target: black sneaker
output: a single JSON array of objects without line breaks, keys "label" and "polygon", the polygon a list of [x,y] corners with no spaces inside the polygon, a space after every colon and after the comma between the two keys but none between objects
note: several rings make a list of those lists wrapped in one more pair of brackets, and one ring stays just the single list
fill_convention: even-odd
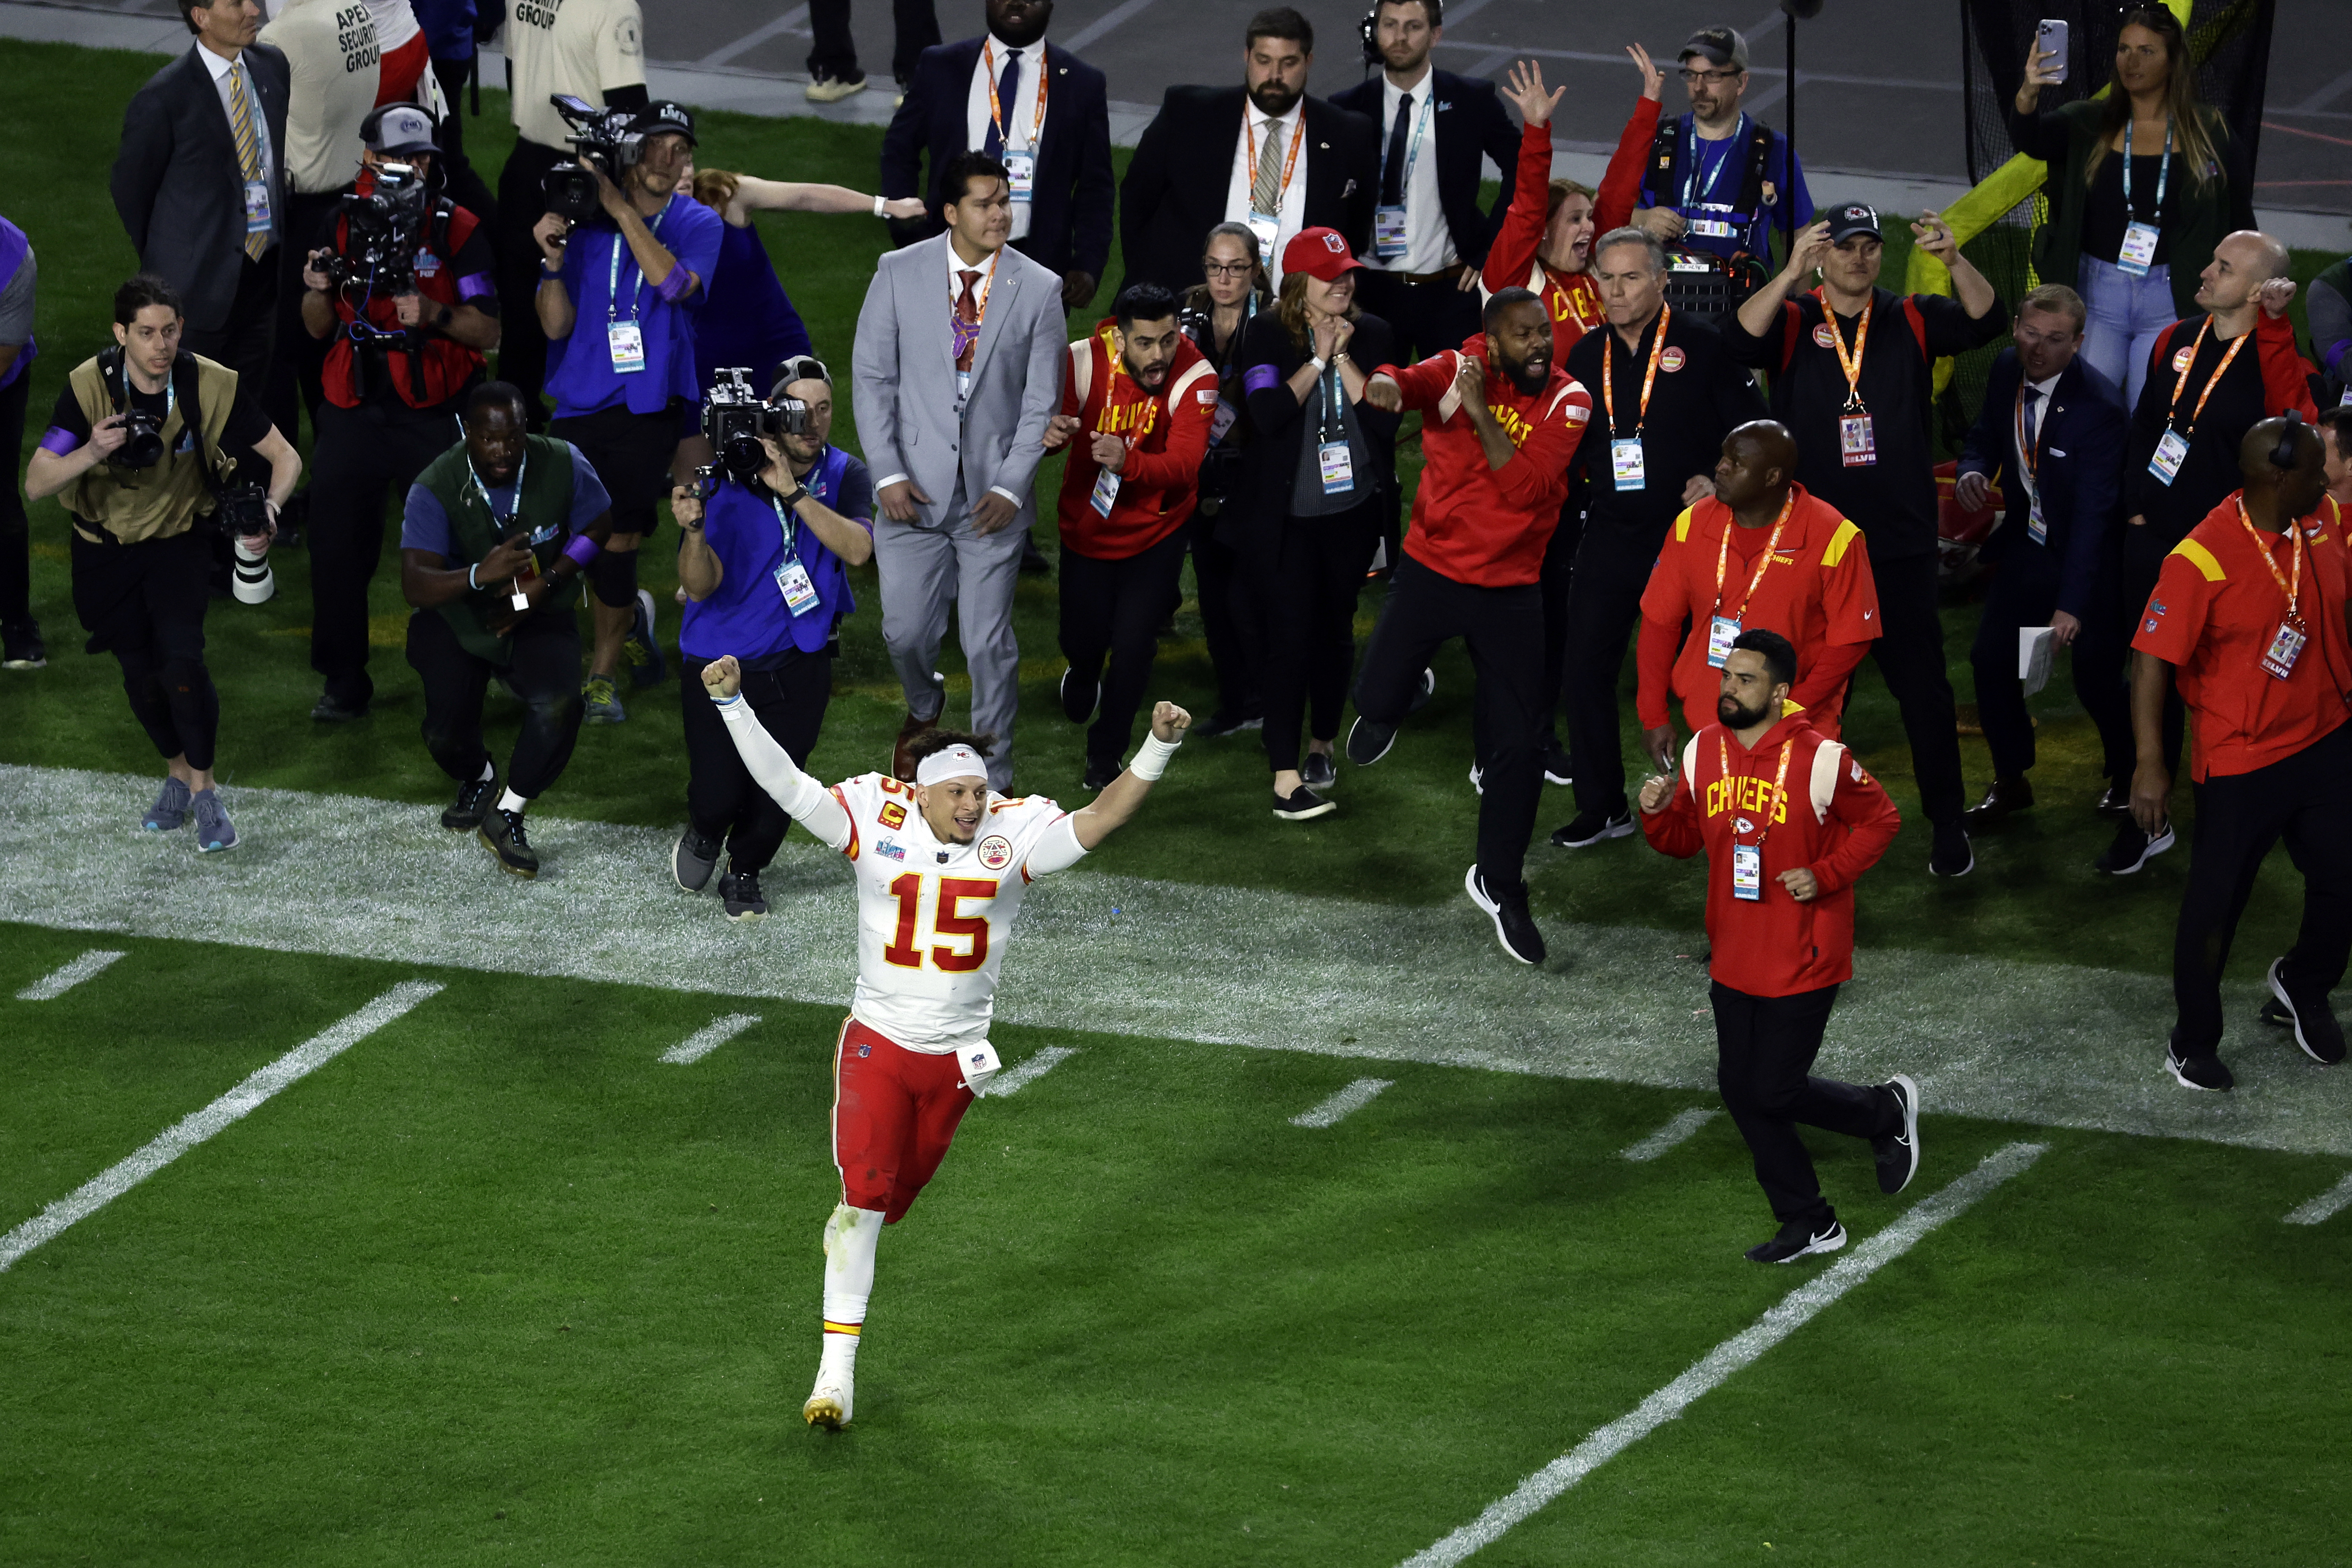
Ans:
[{"label": "black sneaker", "polygon": [[1061,677],[1058,690],[1062,709],[1066,719],[1074,724],[1084,724],[1091,719],[1099,701],[1099,680],[1078,678],[1076,669],[1066,669]]},{"label": "black sneaker", "polygon": [[763,918],[768,913],[768,904],[760,891],[757,871],[736,871],[730,862],[730,870],[719,879],[719,889],[726,917],[732,922]]},{"label": "black sneaker", "polygon": [[2265,997],[2257,1014],[2257,1021],[2270,1026],[2286,1028],[2292,1027],[2294,1021],[2293,1011],[2273,996]]},{"label": "black sneaker", "polygon": [[1773,1239],[1747,1250],[1747,1258],[1759,1263],[1788,1263],[1805,1256],[1836,1251],[1844,1246],[1848,1236],[1832,1213],[1823,1221],[1796,1220],[1783,1226]]},{"label": "black sneaker", "polygon": [[47,667],[46,648],[37,623],[27,619],[0,626],[0,668],[11,669],[36,669]]},{"label": "black sneaker", "polygon": [[1973,850],[1966,829],[1958,822],[1935,824],[1933,846],[1928,868],[1932,875],[1949,878],[1964,877],[1974,868]]},{"label": "black sneaker", "polygon": [[314,705],[310,716],[314,721],[331,722],[346,722],[364,717],[369,710],[365,700],[355,703],[332,692],[323,692]]},{"label": "black sneaker", "polygon": [[1351,764],[1361,767],[1372,765],[1386,755],[1394,743],[1398,726],[1376,723],[1360,716],[1351,725],[1344,748]]},{"label": "black sneaker", "polygon": [[1564,746],[1555,739],[1549,739],[1540,749],[1539,757],[1545,781],[1549,784],[1559,786],[1570,786],[1573,782],[1573,762]]},{"label": "black sneaker", "polygon": [[1501,946],[1514,959],[1529,965],[1540,964],[1546,957],[1546,945],[1529,913],[1527,885],[1522,880],[1516,888],[1490,892],[1477,866],[1474,864],[1465,876],[1465,889],[1472,900],[1492,919]]},{"label": "black sneaker", "polygon": [[1570,849],[1589,847],[1609,839],[1628,837],[1636,830],[1629,809],[1613,814],[1582,812],[1570,823],[1555,830],[1549,840],[1553,846]]},{"label": "black sneaker", "polygon": [[1262,730],[1264,725],[1263,714],[1235,715],[1221,710],[1212,715],[1204,723],[1195,724],[1189,733],[1195,738],[1215,739],[1236,733]]},{"label": "black sneaker", "polygon": [[1292,822],[1303,822],[1331,814],[1336,808],[1335,803],[1324,799],[1302,785],[1286,797],[1277,797],[1272,811],[1278,820]]},{"label": "black sneaker", "polygon": [[1317,752],[1310,751],[1305,758],[1301,774],[1305,785],[1313,790],[1328,790],[1336,785],[1336,766],[1332,754],[1326,752]]},{"label": "black sneaker", "polygon": [[2313,994],[2307,989],[2300,1000],[2291,994],[2283,977],[2284,956],[2272,963],[2267,977],[2273,998],[2286,1012],[2297,1044],[2311,1059],[2325,1066],[2342,1062],[2347,1053],[2345,1036],[2325,992]]},{"label": "black sneaker", "polygon": [[1083,789],[1097,792],[1108,788],[1124,772],[1124,763],[1118,756],[1107,759],[1087,758],[1082,783]]},{"label": "black sneaker", "polygon": [[1421,674],[1414,694],[1409,702],[1408,714],[1418,712],[1427,705],[1433,696],[1436,682],[1433,668],[1425,668]]},{"label": "black sneaker", "polygon": [[689,824],[673,849],[673,877],[681,889],[691,893],[698,893],[707,886],[722,849],[719,838],[703,837]]},{"label": "black sneaker", "polygon": [[2108,782],[2094,807],[2099,815],[2113,816],[2127,816],[2129,810],[2130,788],[2128,779]]},{"label": "black sneaker", "polygon": [[1917,1125],[1919,1097],[1916,1084],[1906,1076],[1899,1073],[1879,1087],[1895,1098],[1901,1122],[1899,1131],[1872,1140],[1881,1193],[1891,1195],[1902,1192],[1916,1173],[1919,1158]]},{"label": "black sneaker", "polygon": [[480,827],[487,809],[496,795],[498,786],[494,775],[459,784],[453,804],[441,814],[441,826],[452,831],[472,831]]},{"label": "black sneaker", "polygon": [[2168,1044],[2166,1068],[2184,1088],[2206,1091],[2227,1091],[2232,1088],[2234,1079],[2227,1067],[2212,1053],[2185,1058],[2176,1043]]},{"label": "black sneaker", "polygon": [[541,865],[538,858],[528,844],[523,814],[494,806],[486,813],[477,836],[507,872],[527,879],[535,879]]},{"label": "black sneaker", "polygon": [[2144,833],[2134,820],[2126,816],[2119,824],[2115,839],[2095,862],[2095,869],[2114,876],[2132,875],[2145,866],[2148,859],[2172,847],[2177,840],[2174,830],[2168,820],[2153,839]]}]

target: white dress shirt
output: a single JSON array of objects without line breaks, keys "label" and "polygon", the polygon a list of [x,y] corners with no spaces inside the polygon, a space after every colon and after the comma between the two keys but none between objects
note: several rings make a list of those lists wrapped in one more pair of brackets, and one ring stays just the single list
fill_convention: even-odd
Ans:
[{"label": "white dress shirt", "polygon": [[[1259,156],[1263,156],[1269,124],[1278,122],[1245,98],[1245,128],[1235,142],[1223,220],[1247,223],[1251,210],[1250,197],[1256,169],[1250,144],[1254,133]],[[1278,214],[1279,226],[1276,243],[1263,258],[1271,284],[1279,287],[1281,247],[1304,227],[1304,208],[1311,149],[1301,148],[1289,184],[1281,195]],[[1303,98],[1277,121],[1284,128],[1283,161],[1287,163],[1296,138],[1303,133]]]},{"label": "white dress shirt", "polygon": [[[255,135],[264,184],[275,191],[277,158],[256,78],[242,56],[233,61],[226,58],[200,41],[195,51],[213,79],[234,143],[236,121],[229,77],[232,70],[241,75]],[[273,201],[269,243],[276,243],[283,238],[282,214],[276,211]]]},{"label": "white dress shirt", "polygon": [[[1428,274],[1454,265],[1461,259],[1445,220],[1439,186],[1436,154],[1437,116],[1435,107],[1427,101],[1435,89],[1433,72],[1425,64],[1420,79],[1409,88],[1401,89],[1384,71],[1380,145],[1384,154],[1389,148],[1401,102],[1409,90],[1413,97],[1412,116],[1406,128],[1406,154],[1410,166],[1402,192],[1406,214],[1406,248],[1403,255],[1391,260],[1380,260],[1375,244],[1359,258],[1368,268],[1410,274]],[[1412,153],[1413,139],[1427,111],[1427,128],[1421,131],[1418,155]]]},{"label": "white dress shirt", "polygon": [[[1001,77],[1009,58],[1018,59],[1020,68],[1015,103],[1002,105],[1005,153],[1033,149],[1042,139],[1044,118],[1051,109],[1040,101],[1040,89],[1046,76],[1044,39],[1016,49],[991,35],[976,59],[967,98],[967,147],[974,151],[984,150],[990,127],[990,85]],[[1031,201],[1017,195],[1011,204],[1013,240],[1026,238],[1031,224]]]},{"label": "white dress shirt", "polygon": [[[2052,411],[2055,387],[2063,371],[2046,379],[2024,384],[2041,395],[2030,406],[2032,424],[2032,445],[2037,451],[2046,450],[2046,444],[2042,437],[2042,429]],[[2027,454],[2018,444],[2016,420],[2012,417],[2011,430],[2014,457],[2012,470],[2026,499],[2028,514],[2038,508],[2038,484],[2027,465]]]}]

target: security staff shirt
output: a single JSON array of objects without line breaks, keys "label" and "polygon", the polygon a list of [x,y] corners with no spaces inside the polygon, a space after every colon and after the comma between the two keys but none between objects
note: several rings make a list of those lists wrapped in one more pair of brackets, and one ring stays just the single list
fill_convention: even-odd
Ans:
[{"label": "security staff shirt", "polygon": [[518,135],[549,147],[564,148],[570,129],[550,102],[551,95],[568,94],[602,108],[606,91],[645,84],[641,12],[637,0],[511,0],[500,38],[508,60],[511,110]]},{"label": "security staff shirt", "polygon": [[[1591,392],[1593,417],[1591,431],[1577,451],[1576,467],[1590,486],[1586,530],[1616,530],[1654,542],[1684,510],[1685,487],[1693,475],[1712,478],[1725,436],[1739,424],[1765,416],[1765,405],[1746,369],[1727,356],[1720,332],[1681,313],[1664,310],[1643,328],[1633,350],[1612,326],[1601,325],[1580,338],[1563,363],[1570,376]],[[1643,483],[1634,489],[1617,489],[1615,443],[1634,439],[1638,430]],[[1646,416],[1642,409],[1644,380],[1651,387]],[[1654,349],[1658,367],[1654,379],[1648,371]],[[1664,320],[1664,344],[1658,343],[1659,321]],[[1603,393],[1604,363],[1611,385]]]}]

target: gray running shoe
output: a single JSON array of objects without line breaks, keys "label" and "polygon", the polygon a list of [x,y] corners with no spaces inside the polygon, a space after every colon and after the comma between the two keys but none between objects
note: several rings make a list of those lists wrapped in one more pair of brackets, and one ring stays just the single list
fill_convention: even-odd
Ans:
[{"label": "gray running shoe", "polygon": [[239,841],[239,836],[225,809],[215,789],[194,792],[191,798],[191,808],[197,832],[197,848],[201,854],[232,849]]},{"label": "gray running shoe", "polygon": [[177,829],[184,824],[190,805],[192,794],[185,783],[174,776],[167,776],[155,801],[142,819],[142,827],[148,832],[164,832]]}]

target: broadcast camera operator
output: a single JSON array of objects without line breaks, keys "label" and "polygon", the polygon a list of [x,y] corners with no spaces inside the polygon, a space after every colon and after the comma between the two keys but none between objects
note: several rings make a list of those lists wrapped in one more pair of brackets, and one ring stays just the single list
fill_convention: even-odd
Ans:
[{"label": "broadcast camera operator", "polygon": [[363,125],[362,169],[303,267],[302,324],[313,340],[331,340],[323,368],[324,399],[317,412],[310,493],[311,665],[325,680],[311,718],[344,721],[364,715],[373,692],[368,665],[368,592],[383,553],[384,493],[406,489],[447,446],[451,423],[501,335],[492,255],[478,216],[433,195],[436,145],[433,116],[413,104],[391,104],[373,111]]},{"label": "broadcast camera operator", "polygon": [[682,710],[690,772],[688,788],[689,825],[674,850],[673,876],[689,892],[706,886],[724,845],[728,864],[719,884],[725,914],[731,921],[757,918],[767,911],[757,880],[785,837],[792,819],[751,774],[701,681],[705,665],[730,654],[741,664],[741,698],[797,765],[806,763],[828,707],[839,620],[856,609],[846,571],[872,558],[876,493],[866,465],[830,444],[834,384],[824,364],[804,354],[782,362],[770,400],[758,402],[746,369],[721,369],[702,409],[702,424],[719,461],[671,496],[681,533],[678,573],[688,599],[680,637]]},{"label": "broadcast camera operator", "polygon": [[655,102],[634,113],[599,110],[568,99],[562,111],[579,129],[577,163],[550,172],[544,216],[533,232],[544,258],[535,315],[550,343],[547,387],[557,402],[550,432],[576,444],[597,468],[614,499],[614,533],[590,576],[595,592],[593,650],[585,696],[590,720],[612,723],[626,718],[612,686],[627,638],[639,685],[660,679],[650,597],[637,592],[635,551],[656,523],[656,505],[667,489],[683,403],[697,399],[694,311],[702,286],[715,269],[726,226],[720,215],[695,200],[680,182],[695,144],[691,113],[675,103]]},{"label": "broadcast camera operator", "polygon": [[[63,492],[73,525],[70,552],[73,599],[91,650],[114,652],[132,711],[167,762],[168,776],[142,826],[168,832],[194,816],[199,851],[227,850],[239,840],[213,784],[219,697],[204,662],[204,622],[210,596],[211,533],[217,529],[235,536],[236,598],[259,604],[275,590],[267,559],[276,515],[300,476],[300,458],[227,367],[180,349],[185,319],[178,292],[161,279],[142,273],[115,291],[113,346],[71,370],[26,476],[26,494],[36,500]],[[264,464],[270,469],[267,487],[237,477]]]}]

